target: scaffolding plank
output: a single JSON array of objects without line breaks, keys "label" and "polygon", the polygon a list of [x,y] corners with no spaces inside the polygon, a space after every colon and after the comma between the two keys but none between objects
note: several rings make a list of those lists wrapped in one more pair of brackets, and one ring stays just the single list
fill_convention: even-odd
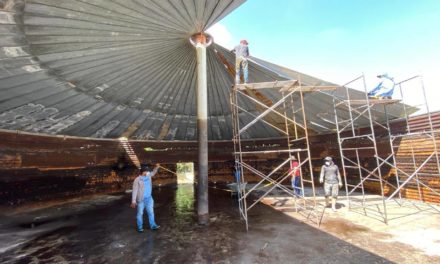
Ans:
[{"label": "scaffolding plank", "polygon": [[300,137],[302,138],[298,138],[296,139],[290,140],[290,142],[294,142],[306,140],[308,138],[304,137]]},{"label": "scaffolding plank", "polygon": [[303,86],[299,87],[299,88],[295,86],[296,87],[285,87],[280,89],[280,92],[292,91],[294,89],[298,88],[298,91],[304,92],[308,92],[325,91],[330,91],[335,90],[340,86]]},{"label": "scaffolding plank", "polygon": [[289,150],[270,150],[254,151],[238,152],[234,152],[234,154],[261,154],[278,153],[291,153],[305,151],[308,149],[291,149]]},{"label": "scaffolding plank", "polygon": [[345,140],[350,140],[364,138],[368,139],[372,137],[372,134],[370,133],[368,134],[367,134],[352,136],[340,137],[342,143]]},{"label": "scaffolding plank", "polygon": [[288,80],[286,81],[264,82],[256,83],[236,84],[235,87],[237,90],[256,89],[278,88],[284,88],[289,87],[296,86],[300,85],[298,80]]},{"label": "scaffolding plank", "polygon": [[361,166],[359,165],[360,166],[355,166],[345,165],[345,168],[358,169],[360,169]]},{"label": "scaffolding plank", "polygon": [[279,92],[288,92],[297,89],[298,92],[307,92],[324,91],[335,90],[340,86],[302,86],[298,80],[289,80],[287,81],[264,82],[256,83],[236,84],[235,87],[238,90],[245,90],[249,89],[253,90],[262,89],[279,89]]},{"label": "scaffolding plank", "polygon": [[343,150],[360,150],[371,149],[375,149],[375,147],[373,146],[369,147],[360,147],[344,148],[340,148]]},{"label": "scaffolding plank", "polygon": [[356,105],[368,105],[368,102],[370,105],[381,104],[393,104],[401,101],[397,99],[371,99],[367,100],[365,99],[361,99],[359,100],[347,100],[343,101],[347,104]]}]

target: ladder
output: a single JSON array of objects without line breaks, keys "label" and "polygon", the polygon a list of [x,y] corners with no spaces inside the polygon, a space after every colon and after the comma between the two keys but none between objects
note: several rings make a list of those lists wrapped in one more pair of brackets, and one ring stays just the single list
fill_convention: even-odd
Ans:
[{"label": "ladder", "polygon": [[130,143],[129,143],[127,138],[125,137],[120,137],[119,140],[121,145],[124,149],[127,155],[133,164],[138,168],[140,168],[140,162]]}]

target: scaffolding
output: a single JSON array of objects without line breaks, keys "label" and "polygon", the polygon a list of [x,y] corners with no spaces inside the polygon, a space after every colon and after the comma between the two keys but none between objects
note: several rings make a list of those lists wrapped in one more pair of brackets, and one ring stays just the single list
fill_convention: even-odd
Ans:
[{"label": "scaffolding", "polygon": [[[230,101],[232,109],[235,165],[239,172],[240,177],[236,177],[238,194],[239,211],[246,224],[246,228],[248,231],[248,211],[276,189],[293,198],[295,211],[305,217],[305,219],[319,225],[321,221],[325,206],[317,200],[314,181],[306,113],[304,107],[304,93],[336,89],[338,86],[308,86],[302,85],[300,80],[291,80],[271,82],[242,84],[233,86],[230,96]],[[263,123],[279,132],[286,144],[275,149],[268,149],[262,145],[251,151],[246,151],[243,146],[244,134],[257,123]],[[262,158],[275,154],[279,157],[279,163],[267,173],[250,163],[249,155],[257,155]],[[295,194],[295,190],[282,183],[293,177],[296,170],[292,166],[293,157],[297,159],[301,180],[300,192]],[[255,92],[262,90],[270,90],[278,96],[276,102],[269,101],[260,93]],[[247,184],[247,178],[252,175],[258,177],[259,181],[253,185]],[[254,111],[247,110],[243,105],[249,103],[256,106]],[[305,191],[304,185],[310,188]]]},{"label": "scaffolding", "polygon": [[[305,86],[298,80],[243,84],[233,86],[230,96],[232,110],[235,165],[239,173],[237,179],[238,200],[240,216],[244,219],[248,230],[248,211],[265,198],[279,190],[292,198],[294,210],[307,220],[320,225],[325,208],[321,197],[317,197],[314,180],[310,147],[307,115],[304,106],[304,94],[316,92],[331,96],[333,101],[334,129],[327,131],[336,134],[344,182],[346,199],[349,209],[377,219],[387,224],[391,220],[405,216],[406,213],[395,211],[402,207],[415,209],[407,215],[419,212],[440,212],[437,206],[425,201],[427,196],[434,197],[440,202],[440,165],[438,151],[438,145],[440,141],[440,130],[435,128],[426,98],[422,76],[416,76],[397,83],[394,88],[400,92],[397,99],[375,99],[369,98],[364,74],[341,86]],[[424,108],[427,118],[427,126],[414,130],[409,121],[411,112],[406,104],[397,104],[404,101],[404,85],[418,80],[420,84],[417,90],[422,91]],[[258,123],[264,124],[280,133],[285,144],[269,150],[266,146],[255,146],[250,152],[243,142],[247,137],[246,132]],[[293,177],[292,160],[295,155],[299,164],[301,183],[301,194],[295,194],[294,189],[282,183]],[[273,159],[276,155],[278,164],[266,170],[253,166],[250,162],[257,156],[262,160]],[[404,116],[393,116],[392,107],[404,108]],[[347,87],[361,84],[364,91],[354,93]],[[269,100],[262,94],[257,91],[267,90],[271,98],[278,98],[274,101]],[[253,175],[259,179],[255,185],[246,183]],[[396,129],[396,123],[405,125]],[[249,104],[256,106],[249,111]],[[330,122],[329,112],[325,121]]]},{"label": "scaffolding", "polygon": [[[379,218],[385,223],[393,219],[388,211],[388,207],[411,205],[419,211],[434,210],[439,213],[437,208],[427,203],[422,203],[404,198],[404,190],[411,185],[416,185],[419,199],[423,201],[423,194],[428,191],[435,195],[440,197],[440,192],[423,179],[436,179],[440,184],[440,169],[438,155],[437,140],[440,132],[434,129],[421,76],[416,76],[395,84],[400,90],[400,99],[372,99],[368,97],[365,76],[361,76],[345,84],[345,98],[339,98],[333,95],[335,122],[341,161],[345,184],[347,202],[350,210],[360,209],[363,214]],[[388,108],[404,99],[402,85],[419,78],[421,85],[420,89],[423,91],[424,103],[428,117],[429,127],[423,131],[411,131],[407,106],[403,104],[405,117],[399,120],[405,122],[405,129],[396,131],[392,129]],[[414,150],[414,142],[411,141],[416,138],[430,139],[432,143],[432,149],[421,153]],[[364,98],[351,99],[348,86],[361,81],[364,89]],[[409,141],[410,156],[397,153],[402,146],[402,140]],[[372,197],[366,194],[366,190],[372,186],[379,187],[379,197]],[[380,109],[386,120],[382,120],[375,115]],[[363,158],[367,156],[372,157],[367,161]],[[379,151],[379,144],[381,144],[382,151]],[[409,158],[410,164],[406,163]],[[373,164],[369,163],[373,159]],[[436,171],[431,170],[435,167]]]}]

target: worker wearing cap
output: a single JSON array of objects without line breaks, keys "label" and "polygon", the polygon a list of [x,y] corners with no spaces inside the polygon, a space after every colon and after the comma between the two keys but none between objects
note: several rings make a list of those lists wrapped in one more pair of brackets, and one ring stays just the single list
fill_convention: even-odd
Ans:
[{"label": "worker wearing cap", "polygon": [[248,63],[249,51],[248,44],[247,40],[244,39],[240,41],[240,44],[235,47],[235,48],[231,51],[235,53],[236,57],[235,69],[236,73],[235,82],[236,84],[240,84],[240,80],[241,70],[243,71],[243,75],[244,83],[248,83]]},{"label": "worker wearing cap", "polygon": [[156,174],[159,168],[160,164],[156,164],[153,172],[147,165],[142,165],[140,169],[140,175],[134,180],[133,185],[131,208],[137,208],[137,217],[136,215],[137,223],[137,228],[138,232],[143,232],[143,213],[146,208],[148,216],[150,228],[154,230],[158,229],[160,226],[156,224],[154,214],[154,201],[152,197],[152,182],[151,178]]},{"label": "worker wearing cap", "polygon": [[342,182],[338,166],[334,164],[331,157],[326,157],[324,160],[324,164],[321,169],[320,178],[320,183],[324,183],[324,187],[325,195],[326,206],[329,206],[329,196],[331,196],[332,202],[332,210],[336,212],[336,201],[338,194],[338,188],[342,187]]}]

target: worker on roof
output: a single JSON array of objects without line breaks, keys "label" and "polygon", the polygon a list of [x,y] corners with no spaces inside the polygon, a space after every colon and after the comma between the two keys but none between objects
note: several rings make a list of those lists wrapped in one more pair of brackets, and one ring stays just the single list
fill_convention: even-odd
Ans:
[{"label": "worker on roof", "polygon": [[390,77],[386,74],[381,74],[383,75],[378,75],[377,78],[381,79],[380,83],[371,91],[368,94],[369,98],[378,99],[391,99],[393,94],[395,85],[394,78]]},{"label": "worker on roof", "polygon": [[235,81],[236,84],[240,84],[241,72],[243,72],[243,77],[244,83],[248,83],[248,63],[249,51],[248,44],[247,40],[243,39],[244,40],[241,40],[239,45],[238,45],[231,51],[235,53],[236,58],[235,67],[236,74]]},{"label": "worker on roof", "polygon": [[329,198],[331,195],[332,203],[332,210],[336,212],[336,201],[338,194],[338,187],[341,188],[342,186],[342,182],[338,166],[334,164],[331,157],[326,157],[324,160],[324,164],[321,168],[320,179],[320,183],[324,183],[325,199],[326,207],[330,206],[329,202]]},{"label": "worker on roof", "polygon": [[156,174],[161,164],[156,164],[154,170],[152,170],[146,165],[141,165],[140,171],[140,175],[134,180],[133,185],[132,198],[131,207],[135,209],[137,205],[137,217],[136,215],[137,223],[137,231],[141,233],[143,230],[143,213],[146,208],[148,216],[150,228],[153,230],[157,230],[160,226],[156,224],[154,214],[154,201],[152,197],[152,182],[151,178]]}]

